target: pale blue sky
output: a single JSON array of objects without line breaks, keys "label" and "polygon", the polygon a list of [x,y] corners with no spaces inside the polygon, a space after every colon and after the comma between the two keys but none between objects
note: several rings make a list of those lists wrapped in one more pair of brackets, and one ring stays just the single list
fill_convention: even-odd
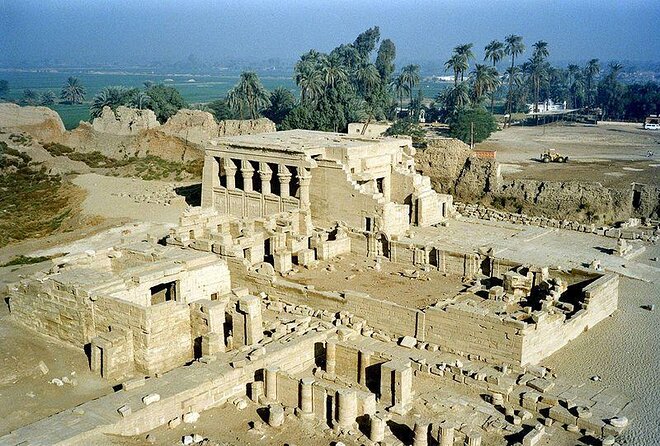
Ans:
[{"label": "pale blue sky", "polygon": [[0,63],[6,64],[47,59],[69,61],[134,63],[155,60],[180,61],[192,53],[202,60],[221,61],[226,58],[263,59],[273,57],[293,59],[312,47],[326,52],[341,43],[353,41],[358,33],[373,25],[380,26],[382,38],[390,38],[396,43],[399,60],[446,60],[452,48],[459,43],[473,42],[481,59],[484,44],[512,33],[523,35],[528,48],[534,41],[542,39],[550,43],[551,60],[584,60],[589,58],[654,61],[660,60],[660,0],[416,0],[272,0],[106,0],[0,0]]}]

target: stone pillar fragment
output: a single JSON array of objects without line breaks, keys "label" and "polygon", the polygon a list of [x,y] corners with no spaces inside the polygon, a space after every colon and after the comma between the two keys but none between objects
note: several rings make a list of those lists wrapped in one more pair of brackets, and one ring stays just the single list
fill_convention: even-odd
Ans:
[{"label": "stone pillar fragment", "polygon": [[328,340],[326,343],[326,362],[325,366],[326,368],[326,372],[331,375],[335,375],[336,371],[336,341],[332,340]]},{"label": "stone pillar fragment", "polygon": [[279,404],[274,404],[269,407],[268,424],[273,427],[277,427],[281,426],[284,422],[285,418],[285,412],[283,407]]},{"label": "stone pillar fragment", "polygon": [[410,364],[402,361],[392,360],[381,365],[381,377],[380,390],[381,400],[393,412],[402,414],[407,412],[412,402],[412,369]]},{"label": "stone pillar fragment", "polygon": [[470,430],[466,435],[466,445],[469,446],[481,446],[482,437],[480,433],[474,430]]},{"label": "stone pillar fragment", "polygon": [[370,365],[372,353],[371,351],[361,350],[359,352],[359,360],[358,367],[359,365],[358,374],[358,382],[362,385],[366,385],[366,370]]},{"label": "stone pillar fragment", "polygon": [[379,442],[384,440],[384,436],[386,423],[386,419],[382,415],[376,414],[370,418],[370,427],[369,440],[375,443]]},{"label": "stone pillar fragment", "polygon": [[299,183],[299,187],[300,205],[301,209],[308,209],[310,205],[310,199],[309,192],[310,194],[311,175],[309,169],[299,167],[297,177]]},{"label": "stone pillar fragment", "polygon": [[265,391],[266,399],[270,401],[277,401],[277,375],[280,368],[272,366],[265,369]]},{"label": "stone pillar fragment", "polygon": [[413,441],[413,446],[428,446],[428,439],[429,423],[424,420],[416,420],[413,431],[414,436]]},{"label": "stone pillar fragment", "polygon": [[337,392],[337,424],[339,428],[348,429],[352,428],[356,422],[357,414],[357,395],[354,389],[342,389]]},{"label": "stone pillar fragment", "polygon": [[223,165],[224,171],[226,178],[227,189],[236,189],[235,180],[235,175],[237,170],[236,166],[231,159],[227,158],[223,158]]},{"label": "stone pillar fragment", "polygon": [[310,377],[306,377],[301,379],[300,386],[300,415],[304,417],[313,415],[314,408],[313,401],[313,390],[312,386],[314,382],[314,378]]},{"label": "stone pillar fragment", "polygon": [[[261,310],[261,300],[256,296],[242,296],[238,302],[238,311],[243,317],[238,319],[243,319],[244,325],[243,330],[243,345],[254,345],[263,339],[263,326]],[[235,330],[234,333],[241,332],[241,330]]]},{"label": "stone pillar fragment", "polygon": [[445,421],[440,424],[438,432],[439,446],[453,446],[454,442],[454,431],[455,427],[453,423]]}]

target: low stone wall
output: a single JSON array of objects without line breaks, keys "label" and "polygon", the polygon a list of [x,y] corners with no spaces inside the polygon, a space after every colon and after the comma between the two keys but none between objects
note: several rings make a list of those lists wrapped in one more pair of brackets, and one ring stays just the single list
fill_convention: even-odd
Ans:
[{"label": "low stone wall", "polygon": [[521,359],[521,364],[535,364],[560,349],[578,336],[615,312],[618,306],[618,295],[619,277],[614,274],[607,274],[588,284],[582,291],[584,298],[581,309],[567,320],[563,316],[549,317],[539,320],[536,324],[526,327],[523,333],[523,343]]},{"label": "low stone wall", "polygon": [[643,227],[632,227],[624,225],[622,228],[616,228],[605,226],[598,227],[594,224],[586,224],[571,220],[562,219],[562,220],[546,217],[532,216],[522,213],[513,213],[497,210],[481,205],[475,204],[455,203],[455,208],[458,213],[467,218],[492,221],[501,221],[510,223],[543,227],[567,229],[579,232],[585,232],[613,238],[635,239],[639,239],[650,242],[657,242],[659,232],[657,226]]},{"label": "low stone wall", "polygon": [[426,309],[426,341],[437,344],[451,352],[458,353],[462,355],[472,355],[488,362],[514,364],[520,364],[522,355],[523,343],[522,329],[526,326],[523,322],[510,320],[491,314],[477,307],[466,306],[458,308],[454,306],[440,307],[431,307]]}]

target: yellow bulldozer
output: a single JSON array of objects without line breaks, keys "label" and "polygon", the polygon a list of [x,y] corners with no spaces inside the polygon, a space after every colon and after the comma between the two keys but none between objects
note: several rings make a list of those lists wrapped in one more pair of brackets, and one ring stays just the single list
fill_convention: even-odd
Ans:
[{"label": "yellow bulldozer", "polygon": [[556,162],[560,163],[564,163],[568,162],[568,156],[563,155],[558,152],[554,149],[547,149],[543,154],[542,152],[540,159],[543,163]]}]

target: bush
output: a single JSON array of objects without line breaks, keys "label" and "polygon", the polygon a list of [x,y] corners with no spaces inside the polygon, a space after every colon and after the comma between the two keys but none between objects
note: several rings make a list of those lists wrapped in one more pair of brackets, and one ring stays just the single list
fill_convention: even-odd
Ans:
[{"label": "bush", "polygon": [[[463,109],[459,111],[449,120],[450,134],[452,137],[457,138],[468,144],[471,142],[472,137],[475,144],[483,141],[488,138],[493,131],[497,130],[497,125],[492,114],[482,108],[474,109]],[[472,135],[472,124],[474,131]]]},{"label": "bush", "polygon": [[53,156],[67,156],[75,150],[70,147],[57,143],[47,143],[42,146]]}]

